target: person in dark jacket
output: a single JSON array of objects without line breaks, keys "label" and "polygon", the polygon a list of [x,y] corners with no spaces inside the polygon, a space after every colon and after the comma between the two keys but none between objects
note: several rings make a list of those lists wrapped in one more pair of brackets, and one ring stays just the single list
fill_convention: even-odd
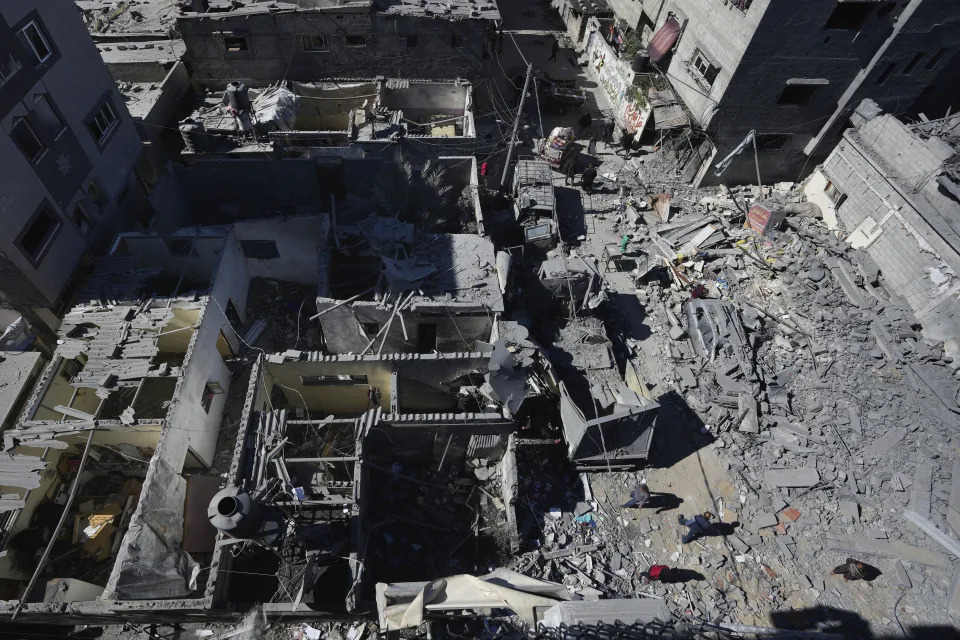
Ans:
[{"label": "person in dark jacket", "polygon": [[711,512],[707,511],[702,514],[695,515],[692,519],[687,519],[682,515],[678,516],[678,524],[688,527],[688,532],[682,536],[681,543],[686,544],[704,535],[708,535],[712,532],[713,526],[711,522],[713,515]]},{"label": "person in dark jacket", "polygon": [[597,170],[595,165],[589,165],[583,172],[581,176],[581,187],[585,192],[590,193],[592,192],[594,182],[597,176]]},{"label": "person in dark jacket", "polygon": [[651,493],[646,483],[640,483],[631,493],[631,500],[624,505],[625,508],[643,508],[650,498]]},{"label": "person in dark jacket", "polygon": [[629,157],[631,153],[634,140],[635,134],[624,129],[622,132],[620,143],[625,155]]},{"label": "person in dark jacket", "polygon": [[551,49],[551,55],[548,59],[548,62],[557,60],[557,56],[559,51],[560,45],[558,40],[554,39]]},{"label": "person in dark jacket", "polygon": [[575,184],[576,169],[577,163],[575,153],[568,153],[561,161],[560,168],[565,177],[565,185],[571,185]]}]

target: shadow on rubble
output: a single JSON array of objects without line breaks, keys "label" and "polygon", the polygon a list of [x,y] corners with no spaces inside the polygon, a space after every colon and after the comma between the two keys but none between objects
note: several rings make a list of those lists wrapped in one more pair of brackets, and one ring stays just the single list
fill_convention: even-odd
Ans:
[{"label": "shadow on rubble", "polygon": [[[571,465],[563,445],[537,444],[517,448],[517,465],[519,482],[516,509],[519,536],[523,545],[528,546],[531,541],[541,541],[545,531],[545,520],[553,509],[559,509],[568,521],[576,511],[577,503],[584,500],[583,487]],[[565,525],[573,526],[572,520]]]},{"label": "shadow on rubble", "polygon": [[568,187],[556,187],[555,191],[557,212],[560,236],[564,243],[570,247],[576,247],[580,245],[582,236],[586,234],[585,214],[581,192],[578,188]]},{"label": "shadow on rubble", "polygon": [[870,638],[874,637],[871,631],[870,623],[857,613],[837,608],[824,606],[801,609],[780,611],[771,613],[770,617],[771,625],[779,629],[798,631],[814,631],[841,635],[845,638]]},{"label": "shadow on rubble", "polygon": [[618,355],[627,352],[626,339],[641,341],[646,339],[653,335],[650,327],[644,323],[647,314],[643,306],[634,293],[620,293],[608,292],[610,303],[607,307],[608,311],[605,315],[604,320],[608,335]]},{"label": "shadow on rubble", "polygon": [[672,390],[656,399],[660,406],[657,417],[657,424],[650,461],[652,467],[669,468],[712,443],[715,439],[704,427],[704,423],[676,391]]}]

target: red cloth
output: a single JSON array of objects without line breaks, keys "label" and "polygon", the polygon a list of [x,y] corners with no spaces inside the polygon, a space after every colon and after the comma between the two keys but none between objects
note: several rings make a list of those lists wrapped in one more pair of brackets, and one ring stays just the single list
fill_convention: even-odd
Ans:
[{"label": "red cloth", "polygon": [[487,171],[488,165],[487,161],[481,164],[481,173],[480,171],[481,176],[485,176]]},{"label": "red cloth", "polygon": [[659,580],[661,574],[663,570],[668,569],[668,567],[664,565],[652,565],[649,571],[650,576],[652,580]]}]

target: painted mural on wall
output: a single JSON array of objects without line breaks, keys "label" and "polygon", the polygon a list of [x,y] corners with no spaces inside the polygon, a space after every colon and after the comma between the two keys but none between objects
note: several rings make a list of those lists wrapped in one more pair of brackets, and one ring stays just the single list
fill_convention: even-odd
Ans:
[{"label": "painted mural on wall", "polygon": [[614,116],[618,124],[631,132],[641,132],[650,116],[652,109],[646,105],[642,106],[627,96],[628,89],[632,86],[633,73],[628,64],[620,58],[598,31],[591,31],[588,41],[587,51],[591,66],[599,84],[603,87],[614,108]]}]

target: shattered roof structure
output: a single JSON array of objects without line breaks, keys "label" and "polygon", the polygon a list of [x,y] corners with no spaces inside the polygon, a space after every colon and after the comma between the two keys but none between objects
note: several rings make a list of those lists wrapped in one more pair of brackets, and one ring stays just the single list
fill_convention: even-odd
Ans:
[{"label": "shattered roof structure", "polygon": [[345,142],[387,142],[402,137],[408,140],[474,138],[473,90],[470,82],[394,79],[350,79],[321,82],[299,82],[284,80],[271,86],[245,89],[249,109],[234,110],[229,95],[232,89],[210,89],[203,104],[184,122],[202,125],[203,143],[187,153],[217,153],[259,148],[266,142],[294,146],[343,146]]},{"label": "shattered roof structure", "polygon": [[651,447],[658,404],[650,398],[644,384],[633,367],[627,362],[626,376],[621,375],[602,321],[596,318],[586,317],[572,320],[562,329],[550,349],[550,356],[560,379],[560,410],[570,458],[579,465],[590,467],[633,465],[647,458]]},{"label": "shattered roof structure", "polygon": [[25,395],[30,391],[43,362],[43,357],[39,352],[31,351],[21,352],[5,351],[0,353],[0,429],[4,428],[9,425],[11,421],[16,419]]}]

